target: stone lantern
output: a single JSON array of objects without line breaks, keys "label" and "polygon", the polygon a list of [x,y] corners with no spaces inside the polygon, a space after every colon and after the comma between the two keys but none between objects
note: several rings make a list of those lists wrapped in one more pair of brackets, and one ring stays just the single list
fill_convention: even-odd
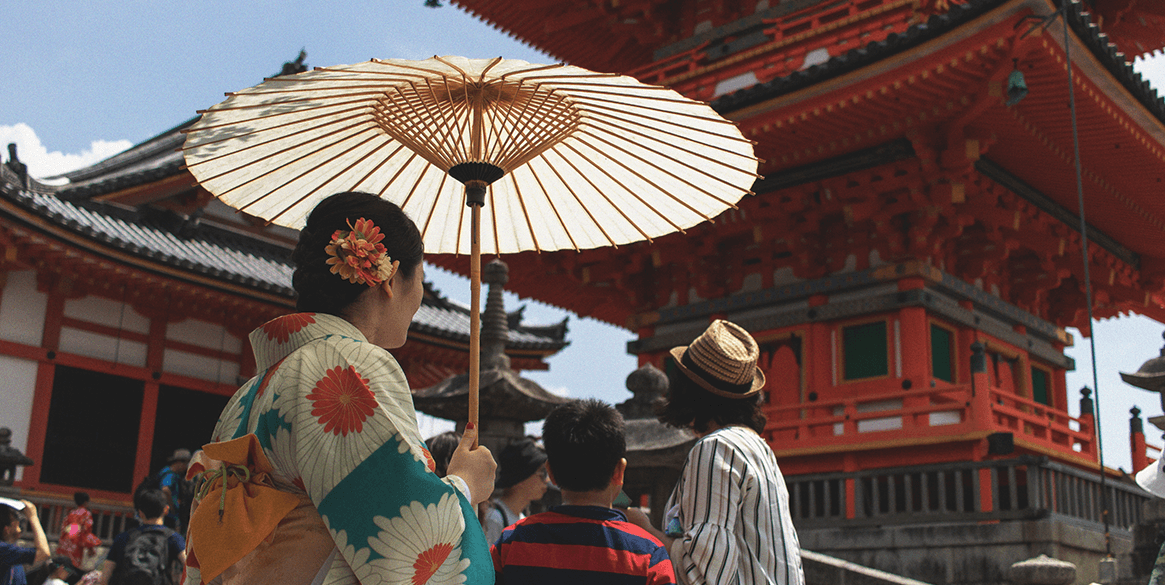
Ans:
[{"label": "stone lantern", "polygon": [[[503,301],[503,287],[508,281],[508,266],[496,258],[484,267],[482,281],[489,285],[486,307],[482,315],[479,403],[480,423],[479,442],[490,449],[496,457],[507,444],[525,435],[524,427],[526,422],[543,419],[555,407],[570,400],[550,393],[535,382],[522,377],[512,369],[505,348],[509,338],[509,327]],[[430,415],[456,421],[459,429],[463,429],[468,410],[468,373],[452,376],[428,388],[413,390],[415,409]]]},{"label": "stone lantern", "polygon": [[34,461],[15,448],[11,446],[12,431],[6,427],[0,427],[0,491],[5,491],[13,485],[17,466],[24,466],[33,465]]},{"label": "stone lantern", "polygon": [[636,506],[646,500],[649,505],[652,523],[657,526],[662,524],[664,506],[679,476],[688,453],[697,438],[692,431],[669,426],[659,422],[654,413],[654,404],[666,394],[669,382],[665,373],[649,363],[632,372],[626,379],[626,386],[633,394],[632,398],[616,407],[625,417],[627,450],[626,457],[628,464],[625,476],[624,490]]},{"label": "stone lantern", "polygon": [[[1136,373],[1120,373],[1122,380],[1130,385],[1159,394],[1163,412],[1165,412],[1165,347],[1162,347],[1159,356],[1150,359],[1143,363]],[[1165,415],[1147,418],[1150,422],[1165,432]]]}]

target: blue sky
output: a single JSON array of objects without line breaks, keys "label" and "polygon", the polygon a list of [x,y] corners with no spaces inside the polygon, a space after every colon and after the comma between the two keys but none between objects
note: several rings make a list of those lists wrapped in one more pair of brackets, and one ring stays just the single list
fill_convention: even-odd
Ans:
[{"label": "blue sky", "polygon": [[[81,2],[8,0],[4,5],[5,32],[0,37],[0,53],[5,63],[0,92],[0,145],[15,141],[32,174],[45,176],[87,165],[175,126],[223,99],[224,93],[257,84],[305,49],[308,65],[325,66],[383,58],[420,58],[449,54],[480,58],[498,56],[547,63],[550,59],[451,6],[434,9],[423,7],[423,0],[361,0],[338,3],[269,0],[181,2],[133,0],[114,2]],[[1157,396],[1129,387],[1120,380],[1118,371],[1132,372],[1161,349],[1164,326],[1146,318],[1134,317],[1099,322],[1095,329],[1106,464],[1129,469],[1128,410],[1136,403],[1149,416],[1162,413]],[[598,397],[613,403],[629,399],[624,377],[637,366],[634,358],[624,352],[630,333],[592,320],[571,317],[569,338],[573,344],[550,361],[551,371],[528,374],[546,388],[578,397]],[[1069,374],[1069,397],[1075,414],[1079,387],[1092,384],[1088,339],[1073,331],[1078,343],[1067,352],[1077,361],[1077,370]],[[469,300],[466,280],[429,268],[428,274],[445,294],[464,303]],[[528,321],[555,322],[568,313],[510,295],[507,305],[528,304]],[[1137,64],[1157,87],[1165,87],[1165,57]],[[1149,442],[1161,443],[1153,432]]]}]

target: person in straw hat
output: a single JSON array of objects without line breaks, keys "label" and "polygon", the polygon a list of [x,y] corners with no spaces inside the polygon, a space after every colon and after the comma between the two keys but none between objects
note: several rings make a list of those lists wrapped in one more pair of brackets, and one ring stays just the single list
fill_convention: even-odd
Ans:
[{"label": "person in straw hat", "polygon": [[666,508],[663,531],[653,528],[643,511],[632,510],[629,519],[652,532],[667,544],[679,584],[759,584],[804,585],[799,541],[790,516],[787,489],[773,452],[759,434],[767,421],[760,408],[765,376],[756,366],[760,349],[751,335],[737,324],[717,319],[689,345],[671,349],[674,367],[668,367],[669,391],[658,416],[663,423],[693,430],[699,438],[689,454]]}]

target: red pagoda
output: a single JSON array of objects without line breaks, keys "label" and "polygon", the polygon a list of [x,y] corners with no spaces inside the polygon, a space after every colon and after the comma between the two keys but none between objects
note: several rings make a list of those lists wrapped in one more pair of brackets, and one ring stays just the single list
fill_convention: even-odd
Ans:
[{"label": "red pagoda", "polygon": [[[1130,66],[1133,58],[1165,47],[1165,11],[1157,2],[1068,0],[1066,22],[1054,18],[1062,6],[1051,0],[681,0],[577,0],[566,2],[455,0],[455,4],[566,63],[632,75],[708,102],[755,141],[763,176],[739,207],[685,233],[613,249],[508,256],[511,290],[638,332],[628,349],[644,363],[667,369],[666,348],[689,342],[714,318],[728,318],[749,329],[762,345],[769,422],[765,433],[789,482],[795,517],[805,547],[933,583],[998,583],[1007,565],[1043,552],[1078,564],[1083,578],[1095,578],[1099,557],[1128,553],[1145,494],[1111,472],[1101,481],[1091,398],[1084,392],[1077,417],[1066,385],[1068,326],[1090,333],[1084,289],[1087,256],[1096,318],[1134,312],[1165,320],[1165,146],[1165,103]],[[1069,54],[1074,79],[1089,246],[1082,251],[1068,79]],[[436,262],[463,271],[456,258]]]}]

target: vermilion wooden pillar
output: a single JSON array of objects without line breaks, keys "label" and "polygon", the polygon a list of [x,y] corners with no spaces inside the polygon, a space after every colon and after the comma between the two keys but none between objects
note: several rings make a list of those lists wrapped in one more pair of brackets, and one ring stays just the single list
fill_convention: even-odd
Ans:
[{"label": "vermilion wooden pillar", "polygon": [[41,464],[45,455],[44,448],[55,373],[55,365],[52,360],[59,347],[65,297],[60,291],[53,291],[48,294],[45,311],[45,318],[41,346],[46,352],[47,360],[39,362],[37,373],[27,443],[27,456],[33,460],[34,464],[23,468],[23,479],[19,484],[26,489],[36,489],[40,482]]},{"label": "vermilion wooden pillar", "polygon": [[[805,350],[802,355],[807,378],[806,401],[808,416],[814,418],[829,416],[833,413],[829,408],[821,408],[817,404],[820,400],[831,395],[835,365],[832,357],[836,351],[832,344],[830,326],[822,323],[811,323],[808,328]],[[809,433],[821,432],[819,427]]]},{"label": "vermilion wooden pillar", "polygon": [[155,374],[145,381],[134,470],[134,485],[137,485],[154,470],[150,469],[153,441],[153,432],[156,421],[156,414],[159,395],[159,386],[158,379],[162,371],[167,321],[164,316],[155,316],[150,320],[149,339],[146,362],[147,369]]},{"label": "vermilion wooden pillar", "polygon": [[[928,325],[926,311],[924,307],[904,307],[898,312],[900,348],[896,348],[902,360],[902,389],[920,391],[915,395],[907,394],[903,400],[903,406],[908,412],[911,408],[927,406],[929,399],[919,394],[929,388],[930,374],[930,349]],[[906,414],[903,421],[908,433],[909,429],[929,425],[929,414],[914,415]],[[903,291],[923,289],[926,282],[920,278],[908,278],[898,281],[898,290]]]},{"label": "vermilion wooden pillar", "polygon": [[993,500],[994,486],[991,482],[991,469],[987,468],[978,470],[980,491],[980,511],[985,512],[993,511]]}]

